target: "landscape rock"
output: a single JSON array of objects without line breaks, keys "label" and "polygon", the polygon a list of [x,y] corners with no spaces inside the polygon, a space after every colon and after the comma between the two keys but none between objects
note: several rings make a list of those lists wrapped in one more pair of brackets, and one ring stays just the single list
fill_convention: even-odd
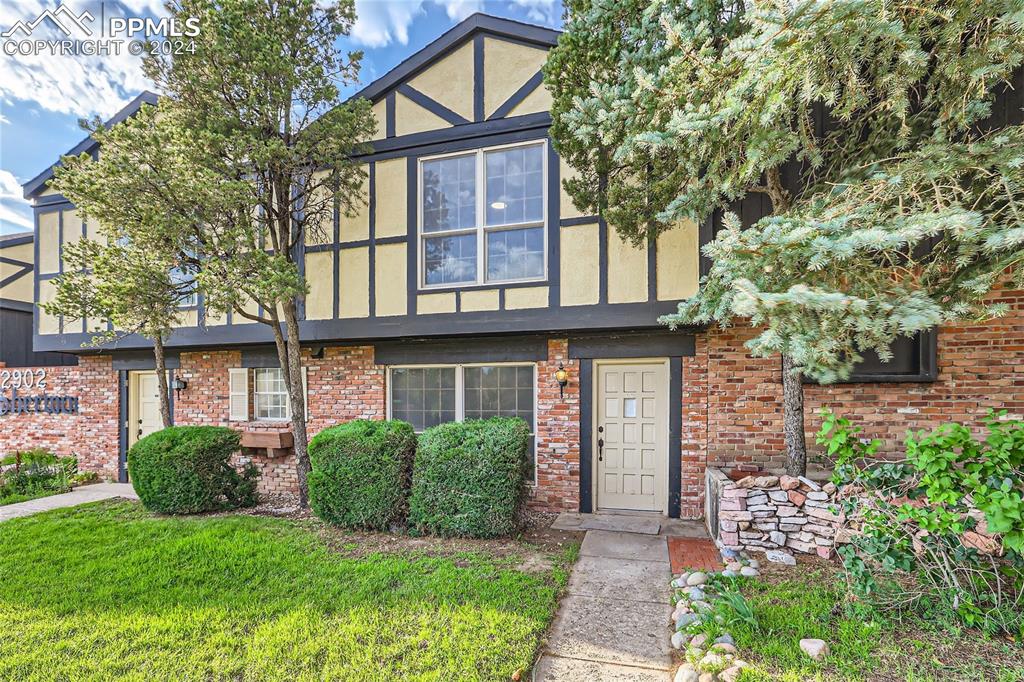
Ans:
[{"label": "landscape rock", "polygon": [[737,665],[733,665],[719,673],[718,678],[719,682],[736,682],[742,673],[743,667]]},{"label": "landscape rock", "polygon": [[683,645],[686,636],[684,632],[678,631],[672,634],[671,643],[674,649],[681,649]]},{"label": "landscape rock", "polygon": [[801,475],[798,479],[800,483],[807,487],[812,491],[818,492],[822,490],[821,486],[815,482]]},{"label": "landscape rock", "polygon": [[768,550],[765,554],[767,560],[774,562],[792,566],[796,565],[796,560],[790,553],[780,550]]},{"label": "landscape rock", "polygon": [[749,566],[745,566],[740,570],[740,575],[747,577],[754,577],[759,575],[759,571],[755,568]]},{"label": "landscape rock", "polygon": [[706,673],[702,673],[699,678],[699,682],[715,682],[715,674],[708,672]]},{"label": "landscape rock", "polygon": [[700,620],[700,616],[695,613],[683,613],[676,621],[676,626],[677,630],[681,630],[691,624]]},{"label": "landscape rock", "polygon": [[704,584],[707,580],[707,576],[704,572],[698,571],[689,575],[685,583],[689,586],[696,586]]},{"label": "landscape rock", "polygon": [[725,655],[716,653],[712,651],[708,651],[701,659],[699,664],[701,668],[708,667],[722,667],[728,660]]},{"label": "landscape rock", "polygon": [[676,672],[674,678],[674,682],[699,682],[700,675],[694,667],[691,664],[687,663],[681,666]]},{"label": "landscape rock", "polygon": [[692,637],[689,642],[689,646],[699,649],[703,649],[706,644],[709,636],[705,633],[698,633]]},{"label": "landscape rock", "polygon": [[734,572],[738,572],[742,568],[742,564],[738,561],[734,561],[727,564],[726,569]]},{"label": "landscape rock", "polygon": [[760,562],[758,560],[754,559],[750,559],[747,564],[749,566],[756,569],[761,567],[760,566]]},{"label": "landscape rock", "polygon": [[787,475],[784,475],[779,478],[779,484],[782,490],[787,491],[793,490],[799,487],[800,483],[799,479],[795,477]]},{"label": "landscape rock", "polygon": [[691,601],[700,601],[705,599],[705,594],[703,590],[698,587],[694,587],[689,590],[688,595],[687,595]]},{"label": "landscape rock", "polygon": [[711,652],[712,651],[724,654],[732,654],[734,655],[738,653],[737,649],[734,645],[727,643],[723,643],[714,644],[711,648]]},{"label": "landscape rock", "polygon": [[721,575],[724,577],[729,578],[733,578],[737,576],[738,574],[737,572],[727,569],[723,571],[722,571]]},{"label": "landscape rock", "polygon": [[729,633],[726,633],[721,636],[717,638],[712,642],[715,644],[719,644],[724,643],[729,644],[735,646],[735,642],[733,638]]},{"label": "landscape rock", "polygon": [[803,505],[807,498],[805,494],[797,490],[791,490],[787,492],[787,497],[790,502],[798,507]]},{"label": "landscape rock", "polygon": [[813,660],[820,660],[827,656],[829,652],[827,643],[819,639],[801,639],[799,642],[800,649]]}]

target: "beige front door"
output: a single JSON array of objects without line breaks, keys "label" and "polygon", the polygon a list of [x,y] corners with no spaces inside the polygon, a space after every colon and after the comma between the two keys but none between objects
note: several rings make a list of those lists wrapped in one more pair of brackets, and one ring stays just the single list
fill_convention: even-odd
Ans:
[{"label": "beige front door", "polygon": [[668,430],[668,363],[652,362],[623,364],[598,362],[597,367],[595,443],[597,509],[665,511],[667,498]]},{"label": "beige front door", "polygon": [[129,447],[143,437],[163,428],[160,415],[159,396],[159,385],[156,372],[147,371],[145,372],[132,372],[130,376],[129,391],[130,395],[128,440]]}]

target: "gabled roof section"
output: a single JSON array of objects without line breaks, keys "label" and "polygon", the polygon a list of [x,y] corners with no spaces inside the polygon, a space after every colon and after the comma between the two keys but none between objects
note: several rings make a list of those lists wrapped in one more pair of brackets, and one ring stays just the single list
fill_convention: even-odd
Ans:
[{"label": "gabled roof section", "polygon": [[[145,104],[154,105],[158,102],[158,94],[148,91],[144,91],[103,124],[108,129],[132,116]],[[45,183],[53,177],[55,167],[60,164],[59,159],[56,164],[52,165],[35,177],[22,185],[24,198],[29,199],[33,198],[36,194],[45,190]],[[83,152],[91,152],[98,147],[98,143],[89,135],[61,156],[77,155]]]},{"label": "gabled roof section", "polygon": [[478,33],[488,34],[543,48],[555,47],[561,31],[480,13],[475,13],[405,60],[388,72],[355,94],[352,98],[365,98],[376,102],[388,91],[402,84],[440,59]]}]

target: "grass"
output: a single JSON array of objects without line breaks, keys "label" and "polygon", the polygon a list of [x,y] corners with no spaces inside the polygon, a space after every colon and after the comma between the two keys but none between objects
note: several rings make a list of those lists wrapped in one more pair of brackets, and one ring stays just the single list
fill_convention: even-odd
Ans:
[{"label": "grass", "polygon": [[446,559],[412,554],[347,558],[329,549],[308,522],[239,515],[186,518],[154,517],[132,503],[105,502],[0,523],[0,680],[455,680],[501,680],[528,669],[567,579],[569,551],[555,558],[554,567],[534,574],[518,571],[516,557],[493,558],[476,552]]},{"label": "grass", "polygon": [[[728,624],[742,658],[754,665],[741,676],[742,682],[762,681],[801,682],[808,680],[860,680],[906,682],[976,682],[984,680],[1007,682],[1024,680],[1024,646],[1004,639],[996,639],[943,622],[906,617],[902,622],[888,621],[876,614],[860,613],[846,598],[846,586],[836,569],[821,562],[792,568],[771,566],[760,579],[740,581],[741,590],[753,610],[757,626],[738,621]],[[798,647],[800,638],[821,638],[829,644],[830,654],[822,664],[811,661]]]}]

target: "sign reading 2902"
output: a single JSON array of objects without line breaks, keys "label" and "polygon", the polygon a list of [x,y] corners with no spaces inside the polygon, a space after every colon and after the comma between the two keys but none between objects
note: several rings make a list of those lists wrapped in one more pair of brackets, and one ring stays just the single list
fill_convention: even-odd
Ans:
[{"label": "sign reading 2902", "polygon": [[[0,371],[0,416],[28,414],[77,414],[79,410],[79,400],[78,396],[58,395],[49,395],[44,392],[47,384],[45,369],[5,369]],[[25,391],[33,394],[25,395]]]}]

